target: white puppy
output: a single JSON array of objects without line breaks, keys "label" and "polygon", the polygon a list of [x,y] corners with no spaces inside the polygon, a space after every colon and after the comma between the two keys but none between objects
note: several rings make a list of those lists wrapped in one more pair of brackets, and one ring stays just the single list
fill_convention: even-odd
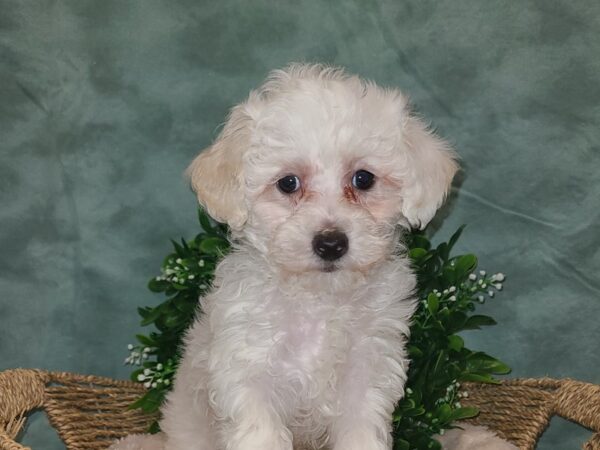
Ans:
[{"label": "white puppy", "polygon": [[430,132],[422,121],[410,113],[405,96],[397,90],[383,88],[337,69],[316,65],[293,65],[271,74],[265,84],[234,108],[217,141],[194,160],[188,172],[200,202],[214,218],[230,224],[234,249],[218,266],[212,292],[200,301],[203,312],[186,335],[184,355],[172,390],[162,410],[162,436],[124,440],[111,448],[165,448],[169,450],[286,450],[302,448],[329,448],[335,450],[387,450],[391,448],[391,419],[395,404],[403,395],[408,363],[405,348],[411,316],[415,308],[415,281],[407,258],[398,244],[401,229],[426,226],[446,195],[457,166],[453,152],[446,143]]}]

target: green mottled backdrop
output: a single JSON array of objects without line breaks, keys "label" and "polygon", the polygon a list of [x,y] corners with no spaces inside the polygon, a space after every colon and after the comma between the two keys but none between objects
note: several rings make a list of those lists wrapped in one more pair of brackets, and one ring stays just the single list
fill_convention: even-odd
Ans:
[{"label": "green mottled backdrop", "polygon": [[[195,201],[181,174],[195,153],[211,141],[229,108],[245,96],[272,69],[297,60],[333,62],[380,83],[402,87],[421,111],[456,146],[464,169],[437,231],[437,239],[446,238],[461,223],[469,224],[459,249],[479,254],[482,268],[508,273],[505,293],[482,308],[501,322],[495,329],[467,336],[469,344],[503,358],[514,367],[514,376],[568,376],[600,384],[600,144],[600,3],[596,1],[544,0],[536,1],[252,1],[0,0],[0,369],[22,366],[126,377],[129,369],[121,364],[138,325],[136,306],[159,301],[144,288],[170,247],[169,238],[195,235]],[[588,433],[556,419],[539,448],[562,450],[578,447]],[[35,449],[63,448],[38,414],[23,439]]]}]

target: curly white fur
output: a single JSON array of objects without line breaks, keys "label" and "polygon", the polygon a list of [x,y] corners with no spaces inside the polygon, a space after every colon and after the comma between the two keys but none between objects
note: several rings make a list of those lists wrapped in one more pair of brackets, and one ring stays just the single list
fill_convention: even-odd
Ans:
[{"label": "curly white fur", "polygon": [[[231,225],[234,250],[218,265],[212,292],[200,301],[203,311],[185,337],[185,352],[172,390],[163,408],[161,426],[165,434],[153,439],[135,437],[116,444],[111,449],[162,448],[170,450],[284,450],[327,447],[336,450],[389,450],[391,446],[391,418],[395,403],[403,396],[408,364],[405,349],[411,315],[415,308],[415,280],[408,261],[398,244],[399,228],[424,227],[443,201],[457,167],[451,149],[408,110],[406,97],[395,89],[384,89],[339,70],[319,65],[295,65],[273,72],[265,84],[234,109],[217,141],[195,159],[188,172],[200,202],[214,217]],[[311,244],[314,235],[328,229],[342,230],[348,237],[349,249],[342,258],[330,263],[316,256]],[[358,170],[368,170],[376,176],[372,189],[361,191],[352,185],[352,175]],[[301,188],[290,196],[277,189],[276,180],[292,173],[301,180]]]}]

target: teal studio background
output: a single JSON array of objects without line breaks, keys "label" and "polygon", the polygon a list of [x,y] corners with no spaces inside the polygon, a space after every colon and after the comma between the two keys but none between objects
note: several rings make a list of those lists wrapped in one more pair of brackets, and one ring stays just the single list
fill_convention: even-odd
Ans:
[{"label": "teal studio background", "polygon": [[[169,237],[192,237],[197,229],[195,199],[181,174],[191,159],[214,138],[229,108],[260,83],[268,71],[296,60],[334,63],[385,85],[398,86],[408,93],[417,107],[457,149],[464,167],[448,204],[435,222],[436,240],[445,239],[462,223],[469,224],[457,250],[479,254],[482,268],[508,274],[505,291],[483,307],[500,325],[466,336],[470,347],[483,349],[511,364],[514,376],[571,377],[600,384],[600,84],[600,2],[563,0],[482,2],[474,0],[434,1],[244,1],[0,0],[0,369],[26,366],[126,378],[130,369],[122,364],[140,323],[135,307],[160,301],[145,288],[170,248]],[[577,449],[589,433],[555,418],[539,449]],[[23,441],[37,449],[64,449],[41,414],[34,415]]]}]

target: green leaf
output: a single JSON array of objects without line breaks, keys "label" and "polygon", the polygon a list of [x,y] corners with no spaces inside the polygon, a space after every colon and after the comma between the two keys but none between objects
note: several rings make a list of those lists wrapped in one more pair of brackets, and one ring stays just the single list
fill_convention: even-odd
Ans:
[{"label": "green leaf", "polygon": [[475,315],[468,317],[463,327],[464,330],[480,329],[481,326],[488,326],[495,325],[497,322],[492,318],[488,316],[484,315]]},{"label": "green leaf", "polygon": [[197,301],[189,299],[185,297],[176,297],[173,301],[176,308],[180,311],[186,314],[192,314],[195,310],[198,303]]},{"label": "green leaf", "polygon": [[223,239],[219,237],[208,237],[201,242],[199,246],[201,252],[211,255],[218,255],[225,252],[228,245],[228,242]]},{"label": "green leaf", "polygon": [[158,306],[149,311],[148,312],[141,322],[141,326],[146,326],[156,321],[161,315],[161,308],[162,307]]},{"label": "green leaf", "polygon": [[450,418],[451,422],[458,420],[470,418],[477,416],[479,414],[479,410],[474,407],[461,407],[452,411]]},{"label": "green leaf", "polygon": [[198,208],[198,219],[201,226],[204,231],[208,233],[212,231],[213,231],[213,227],[209,218],[209,217],[206,212],[202,208]]},{"label": "green leaf", "polygon": [[156,293],[165,291],[169,284],[167,281],[163,280],[157,280],[154,278],[149,281],[148,286],[149,290]]},{"label": "green leaf", "polygon": [[511,370],[509,366],[501,361],[482,352],[477,352],[467,356],[467,369],[472,372],[479,372],[483,371],[496,374],[508,374]]},{"label": "green leaf", "polygon": [[452,409],[446,402],[438,407],[438,409],[435,414],[439,421],[439,422],[444,423],[448,423],[450,419],[452,414]]},{"label": "green leaf", "polygon": [[153,421],[148,430],[149,433],[151,434],[155,434],[161,431],[160,428],[158,421]]},{"label": "green leaf", "polygon": [[426,249],[420,248],[414,248],[409,251],[409,255],[410,259],[417,263],[424,259],[425,257],[429,255]]},{"label": "green leaf", "polygon": [[409,345],[408,348],[408,353],[411,358],[412,359],[419,358],[423,356],[423,351],[416,346],[414,345]]},{"label": "green leaf", "polygon": [[131,409],[141,408],[144,412],[148,413],[152,413],[157,411],[162,403],[164,399],[164,392],[157,389],[151,389],[143,396],[139,399],[132,403],[128,408]]},{"label": "green leaf", "polygon": [[396,439],[396,442],[395,440],[394,445],[393,450],[410,450],[410,446],[409,442],[403,439]]},{"label": "green leaf", "polygon": [[492,384],[499,384],[500,382],[492,377],[492,376],[487,374],[465,373],[460,376],[460,381],[471,381]]},{"label": "green leaf", "polygon": [[449,256],[449,251],[448,244],[444,242],[441,242],[436,249],[443,261],[447,261]]},{"label": "green leaf", "polygon": [[403,411],[403,416],[408,417],[416,417],[424,414],[425,413],[425,409],[422,405],[418,407],[412,408],[405,411]]},{"label": "green leaf", "polygon": [[448,337],[448,347],[452,350],[459,352],[464,346],[464,341],[460,336],[456,335],[451,335],[449,336]]},{"label": "green leaf", "polygon": [[457,281],[462,281],[476,268],[477,264],[477,258],[471,254],[466,254],[468,255],[463,255],[454,260],[455,273]]},{"label": "green leaf", "polygon": [[183,248],[175,241],[171,239],[171,242],[174,248],[177,255],[178,256],[182,258],[185,257],[185,252]]},{"label": "green leaf", "polygon": [[463,224],[458,229],[451,237],[449,240],[448,245],[448,250],[451,251],[456,243],[460,237],[463,231],[466,226],[467,225]]},{"label": "green leaf", "polygon": [[139,342],[143,345],[149,347],[154,347],[156,344],[153,340],[146,336],[140,334],[136,334],[136,337]]},{"label": "green leaf", "polygon": [[439,307],[439,300],[436,294],[432,293],[428,295],[427,300],[427,304],[429,312],[430,312],[434,317],[437,312]]}]

